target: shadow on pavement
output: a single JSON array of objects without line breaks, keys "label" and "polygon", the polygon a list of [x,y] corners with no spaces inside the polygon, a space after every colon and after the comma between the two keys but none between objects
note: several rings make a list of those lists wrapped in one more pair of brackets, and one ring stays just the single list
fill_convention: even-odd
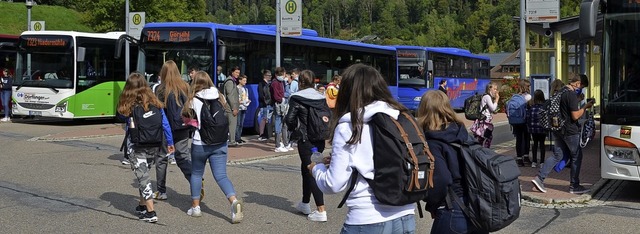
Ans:
[{"label": "shadow on pavement", "polygon": [[252,203],[260,205],[293,213],[298,214],[298,213],[293,206],[293,203],[286,198],[281,197],[273,195],[263,194],[256,192],[245,191],[244,193],[248,196],[243,197],[245,203]]}]

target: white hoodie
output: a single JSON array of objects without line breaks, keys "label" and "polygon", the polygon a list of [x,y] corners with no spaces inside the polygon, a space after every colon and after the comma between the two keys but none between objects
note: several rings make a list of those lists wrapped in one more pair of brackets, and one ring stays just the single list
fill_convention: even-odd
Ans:
[{"label": "white hoodie", "polygon": [[313,168],[312,173],[320,190],[328,194],[335,194],[348,188],[353,168],[357,169],[359,173],[358,179],[354,188],[349,195],[346,201],[348,211],[345,224],[354,225],[372,224],[389,221],[410,214],[415,214],[415,204],[411,204],[402,206],[393,206],[380,203],[375,197],[372,190],[364,178],[373,179],[374,174],[373,151],[370,129],[368,123],[373,115],[377,113],[385,113],[395,119],[399,117],[399,111],[394,109],[385,102],[377,101],[365,107],[361,141],[359,144],[352,145],[346,143],[352,136],[350,114],[348,113],[341,117],[338,125],[335,130],[332,145],[332,154],[330,166],[328,168],[323,164],[318,164]]},{"label": "white hoodie", "polygon": [[[198,145],[205,145],[201,140],[199,132],[200,124],[200,115],[201,109],[203,105],[203,102],[196,98],[193,98],[191,105],[191,107],[194,111],[196,114],[198,121],[198,127],[195,132],[194,135],[193,140],[193,144]],[[205,89],[200,91],[201,92],[196,93],[196,96],[206,100],[211,100],[218,99],[219,97],[219,92],[217,88],[215,87],[210,87],[209,89]]]}]

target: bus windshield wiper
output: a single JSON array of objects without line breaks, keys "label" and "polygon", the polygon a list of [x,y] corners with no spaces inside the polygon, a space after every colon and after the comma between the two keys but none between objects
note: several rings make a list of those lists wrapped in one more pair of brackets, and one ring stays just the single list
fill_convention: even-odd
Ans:
[{"label": "bus windshield wiper", "polygon": [[59,94],[59,90],[57,90],[57,89],[53,87],[49,87],[49,89],[50,89],[57,94],[58,92]]}]

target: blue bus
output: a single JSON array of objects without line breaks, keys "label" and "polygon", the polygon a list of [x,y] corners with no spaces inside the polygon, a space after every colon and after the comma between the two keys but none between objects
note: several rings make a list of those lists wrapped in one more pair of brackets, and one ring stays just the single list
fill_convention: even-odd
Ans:
[{"label": "blue bus", "polygon": [[[188,22],[169,22],[167,23],[148,23],[143,29],[139,40],[127,39],[138,45],[139,50],[138,61],[136,70],[146,75],[151,83],[157,81],[157,75],[165,61],[172,60],[178,64],[184,79],[188,79],[188,67],[197,67],[209,73],[216,84],[216,67],[221,66],[226,75],[227,71],[235,66],[240,66],[242,74],[249,76],[247,84],[251,103],[247,111],[244,127],[257,127],[258,101],[257,85],[263,79],[262,72],[265,68],[273,71],[276,64],[275,51],[276,27],[272,25],[227,25],[212,23]],[[299,37],[281,37],[281,66],[289,71],[294,68],[312,70],[316,76],[316,81],[323,84],[329,83],[333,75],[339,74],[350,65],[357,63],[363,63],[377,68],[387,80],[393,95],[397,95],[397,60],[395,47],[374,45],[319,37],[315,30],[304,29]]]},{"label": "blue bus", "polygon": [[447,80],[447,94],[450,98],[453,109],[463,109],[464,105],[464,100],[468,97],[476,93],[483,93],[486,85],[490,82],[490,58],[474,54],[467,50],[456,48],[410,46],[396,45],[398,61],[398,71],[399,75],[398,84],[398,100],[408,108],[412,110],[416,110],[423,94],[428,90],[437,89],[441,80]]}]

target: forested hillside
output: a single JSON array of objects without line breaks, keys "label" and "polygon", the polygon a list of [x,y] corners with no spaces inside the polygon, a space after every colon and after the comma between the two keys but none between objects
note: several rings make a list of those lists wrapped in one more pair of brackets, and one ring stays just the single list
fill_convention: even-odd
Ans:
[{"label": "forested hillside", "polygon": [[[396,44],[457,47],[465,48],[477,53],[489,53],[505,51],[513,51],[518,48],[519,38],[518,23],[512,18],[519,15],[519,1],[515,0],[303,0],[303,26],[317,31],[322,36],[350,40],[360,39],[373,34],[377,39],[365,42],[380,44]],[[208,21],[227,24],[275,24],[276,0],[130,0],[130,11],[146,11],[146,22],[187,21]],[[124,0],[35,0],[40,4],[65,6],[83,13],[83,22],[96,31],[124,30]],[[581,0],[561,0],[561,18],[578,15]]]}]

